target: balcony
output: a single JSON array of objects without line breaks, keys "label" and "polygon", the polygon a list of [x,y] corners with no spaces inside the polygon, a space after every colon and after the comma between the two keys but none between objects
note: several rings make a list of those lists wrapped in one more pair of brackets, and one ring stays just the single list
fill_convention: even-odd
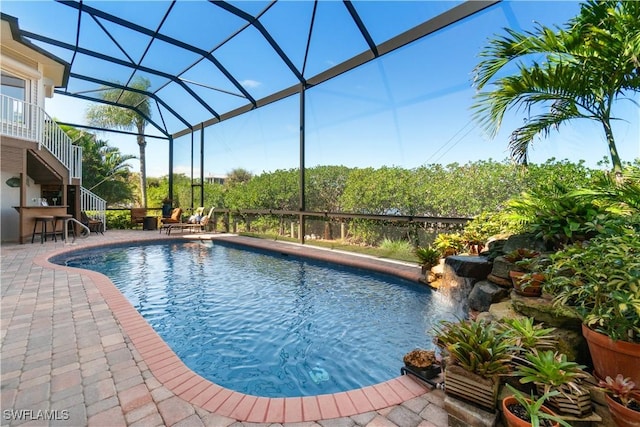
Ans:
[{"label": "balcony", "polygon": [[69,181],[76,179],[82,181],[82,147],[73,145],[71,140],[66,134],[46,113],[41,107],[4,95],[0,95],[0,135],[34,142],[38,143],[38,149],[45,148],[69,171]]},{"label": "balcony", "polygon": [[[55,167],[62,171],[68,171],[68,183],[76,181],[75,185],[82,183],[82,147],[74,145],[69,137],[46,113],[40,106],[4,95],[0,95],[0,135],[31,143],[36,143],[38,151],[43,149],[51,155],[41,156],[39,162],[47,160],[48,166],[57,160],[60,164]],[[80,209],[106,224],[106,201],[80,186]],[[31,172],[34,178],[39,175],[47,176],[48,167],[44,168],[33,161],[33,156],[27,156],[27,163],[32,165]]]}]

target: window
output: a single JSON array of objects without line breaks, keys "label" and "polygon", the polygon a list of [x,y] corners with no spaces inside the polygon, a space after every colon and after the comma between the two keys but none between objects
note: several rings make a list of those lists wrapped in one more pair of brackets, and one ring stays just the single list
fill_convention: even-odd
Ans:
[{"label": "window", "polygon": [[24,104],[27,94],[27,80],[14,76],[2,71],[1,76],[1,81],[0,90],[2,106],[1,110],[3,114],[1,118],[2,122],[17,124],[24,124]]},{"label": "window", "polygon": [[26,101],[26,81],[21,78],[13,76],[3,71],[1,75],[1,82],[0,93],[2,94],[19,100]]}]

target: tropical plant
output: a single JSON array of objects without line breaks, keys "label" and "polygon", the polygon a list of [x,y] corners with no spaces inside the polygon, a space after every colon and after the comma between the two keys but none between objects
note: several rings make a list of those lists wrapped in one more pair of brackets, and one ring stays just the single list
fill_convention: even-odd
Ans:
[{"label": "tropical plant", "polygon": [[521,230],[514,223],[510,223],[502,212],[491,212],[485,211],[475,217],[465,225],[462,233],[462,237],[465,242],[477,242],[484,244],[492,237],[504,233],[515,233]]},{"label": "tropical plant", "polygon": [[558,249],[567,244],[588,239],[596,234],[593,225],[603,218],[607,211],[592,200],[576,197],[567,186],[559,181],[555,181],[550,186],[523,193],[518,197],[510,200],[507,205],[507,215],[513,220],[522,223],[526,231],[541,239],[552,249]]},{"label": "tropical plant", "polygon": [[629,407],[633,404],[640,405],[640,401],[636,401],[635,396],[633,393],[639,391],[635,388],[636,384],[629,378],[625,378],[619,373],[614,380],[608,375],[605,380],[600,380],[598,384],[601,390],[618,400],[624,407]]},{"label": "tropical plant", "polygon": [[95,134],[86,132],[69,126],[60,126],[72,140],[74,145],[82,147],[82,166],[83,186],[107,201],[108,205],[113,206],[119,204],[124,204],[131,201],[133,196],[132,187],[129,182],[131,165],[127,162],[136,157],[129,155],[123,155],[117,147],[110,146],[107,141],[97,139]]},{"label": "tropical plant", "polygon": [[505,326],[511,339],[513,340],[513,344],[518,353],[530,351],[535,349],[539,350],[556,348],[557,344],[557,338],[551,334],[556,330],[553,327],[545,328],[542,323],[534,323],[534,319],[530,317],[521,317],[517,318],[502,320]]},{"label": "tropical plant", "polygon": [[[538,135],[547,135],[562,124],[572,120],[584,118],[598,121],[604,130],[614,172],[621,175],[622,167],[611,125],[614,101],[626,98],[626,93],[637,91],[640,87],[640,6],[639,2],[590,0],[581,6],[580,14],[557,31],[539,24],[534,31],[521,33],[507,28],[506,35],[493,38],[480,54],[481,60],[474,70],[474,82],[479,91],[474,106],[476,120],[494,137],[500,128],[505,112],[511,108],[529,112],[526,123],[512,132],[509,143],[511,154],[515,160],[527,164],[529,147]],[[513,64],[518,68],[516,73],[495,78],[506,66]],[[493,84],[493,90],[483,91],[489,84]],[[543,109],[540,114],[530,115],[539,109]]]},{"label": "tropical plant", "polygon": [[464,248],[464,242],[462,237],[460,233],[439,233],[435,238],[433,244],[435,248],[439,250],[442,256],[448,256],[455,255],[461,252]]},{"label": "tropical plant", "polygon": [[[518,390],[509,384],[505,385],[512,394],[516,402],[511,406],[504,404],[505,408],[522,420],[530,422],[532,427],[538,427],[546,425],[546,420],[552,421],[566,427],[571,427],[571,425],[555,414],[551,411],[547,412],[543,410],[544,404],[548,399],[559,394],[557,391],[548,392],[536,399],[533,393],[528,397]],[[518,410],[517,406],[522,409]]]},{"label": "tropical plant", "polygon": [[615,213],[624,214],[635,212],[640,212],[640,159],[637,159],[635,165],[626,165],[624,172],[624,180],[620,181],[606,173],[596,175],[592,183],[577,190],[573,193],[578,197],[585,197],[602,203]]},{"label": "tropical plant", "polygon": [[606,335],[612,339],[640,343],[640,240],[635,230],[629,229],[626,233],[615,235],[600,235],[587,242],[579,242],[551,255],[551,264],[545,271],[546,280],[545,289],[554,296],[555,303],[574,308],[588,327]]},{"label": "tropical plant", "polygon": [[554,350],[539,351],[535,349],[523,354],[522,359],[524,363],[520,364],[515,370],[514,375],[520,377],[519,381],[523,384],[532,383],[543,387],[545,394],[553,389],[557,390],[561,393],[565,390],[574,391],[577,393],[583,393],[583,389],[580,388],[581,379],[587,378],[588,374],[584,371],[585,366],[573,361],[568,360],[565,354],[552,351]]},{"label": "tropical plant", "polygon": [[417,247],[414,252],[419,261],[420,264],[426,267],[430,268],[438,264],[441,255],[440,251],[433,246],[429,245],[430,246]]},{"label": "tropical plant", "polygon": [[511,341],[508,333],[500,325],[485,321],[462,320],[457,322],[443,321],[433,329],[436,345],[449,355],[453,363],[472,373],[488,378],[508,374],[510,370],[511,350]]},{"label": "tropical plant", "polygon": [[[148,122],[151,112],[149,98],[146,92],[150,85],[150,81],[143,77],[136,77],[129,86],[132,90],[121,89],[122,84],[115,82],[113,87],[104,87],[100,95],[105,104],[92,106],[87,109],[86,116],[90,124],[102,127],[120,129],[135,129],[137,133],[137,142],[139,147],[141,206],[147,208],[146,155],[145,156],[146,140],[144,136],[144,130]],[[128,106],[123,107],[118,105]]]}]

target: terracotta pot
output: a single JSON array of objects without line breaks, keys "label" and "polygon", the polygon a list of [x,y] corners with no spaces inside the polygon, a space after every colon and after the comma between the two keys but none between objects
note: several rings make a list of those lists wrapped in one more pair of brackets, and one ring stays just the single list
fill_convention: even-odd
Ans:
[{"label": "terracotta pot", "polygon": [[[523,420],[511,412],[508,407],[512,405],[517,404],[517,399],[513,396],[506,396],[502,401],[502,407],[503,413],[506,423],[508,427],[531,427],[531,422]],[[544,412],[551,415],[556,415],[555,413],[545,406],[543,405],[540,409]],[[559,427],[559,423],[553,422],[552,427]]]},{"label": "terracotta pot", "polygon": [[[605,395],[606,401],[613,420],[618,427],[640,427],[640,412],[631,409],[624,406],[612,398],[608,395]],[[633,393],[636,400],[640,403],[640,391],[639,392]]]},{"label": "terracotta pot", "polygon": [[637,384],[640,384],[640,369],[638,369],[638,362],[640,359],[640,344],[623,341],[615,341],[605,335],[595,331],[582,324],[582,332],[588,344],[589,349],[594,367],[594,374],[597,378],[604,379],[608,376],[615,378],[617,374],[621,374],[626,378],[628,377]]},{"label": "terracotta pot", "polygon": [[544,280],[544,276],[542,274],[534,273],[531,278],[525,286],[523,285],[526,281],[522,278],[526,273],[518,271],[512,270],[509,273],[515,290],[517,294],[524,296],[533,297],[539,297],[542,292],[542,284]]}]

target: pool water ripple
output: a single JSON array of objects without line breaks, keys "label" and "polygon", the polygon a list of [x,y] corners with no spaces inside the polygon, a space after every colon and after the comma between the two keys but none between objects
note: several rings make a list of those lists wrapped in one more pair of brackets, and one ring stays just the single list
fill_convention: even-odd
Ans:
[{"label": "pool water ripple", "polygon": [[441,319],[453,319],[449,307],[439,294],[423,286],[398,279],[319,262],[243,249],[231,245],[207,242],[166,243],[116,247],[75,254],[58,263],[99,271],[107,275],[165,341],[194,372],[220,385],[243,393],[269,397],[295,397],[340,392],[378,383],[396,377],[402,364],[402,356],[415,347],[434,348],[428,330]]}]

